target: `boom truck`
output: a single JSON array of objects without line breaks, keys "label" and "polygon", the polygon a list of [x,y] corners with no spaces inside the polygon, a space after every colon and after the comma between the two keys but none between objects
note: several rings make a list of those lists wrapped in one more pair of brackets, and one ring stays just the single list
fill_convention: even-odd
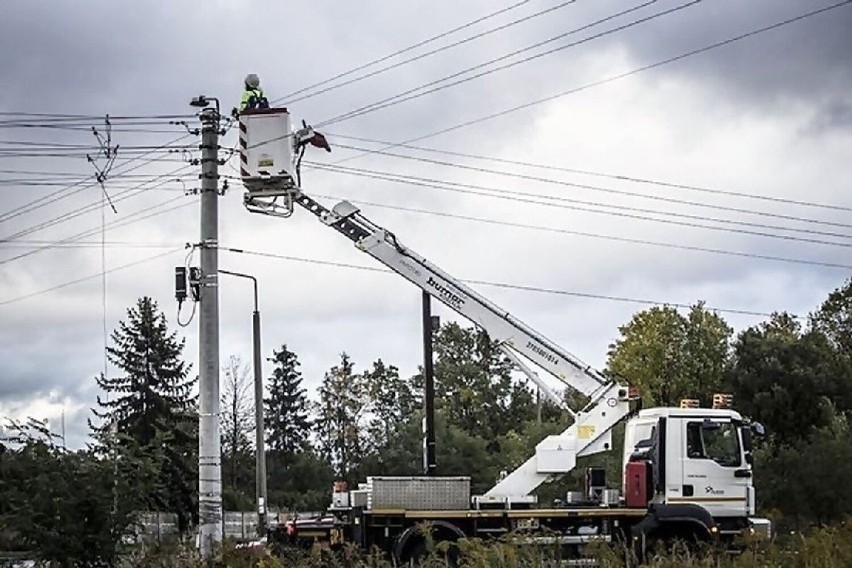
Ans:
[{"label": "boom truck", "polygon": [[[331,545],[352,542],[367,550],[377,546],[401,563],[425,553],[424,525],[430,527],[432,541],[515,534],[534,541],[557,542],[579,556],[585,544],[593,541],[622,542],[641,553],[657,540],[725,541],[741,534],[771,535],[771,522],[755,517],[755,492],[752,481],[752,434],[763,435],[763,428],[732,409],[729,395],[715,395],[713,408],[699,408],[696,401],[684,401],[679,408],[641,408],[638,393],[628,385],[612,381],[405,245],[390,231],[369,221],[355,205],[344,200],[329,209],[312,199],[300,186],[299,166],[307,144],[329,148],[323,137],[307,126],[293,132],[286,108],[250,110],[240,116],[241,177],[245,187],[244,206],[251,212],[282,217],[292,216],[296,204],[353,242],[356,247],[483,329],[502,351],[548,398],[571,414],[573,421],[564,432],[543,439],[526,462],[502,476],[485,494],[470,496],[470,477],[371,477],[354,490],[337,483],[327,517],[290,522],[279,536],[292,543],[322,541]],[[580,458],[612,450],[612,428],[626,420],[621,490],[609,489],[602,468],[587,469],[585,492],[570,492],[559,505],[540,505],[533,493],[540,485],[572,471]],[[588,399],[588,405],[578,409],[566,408],[564,399],[545,383],[531,365],[537,366]]]}]

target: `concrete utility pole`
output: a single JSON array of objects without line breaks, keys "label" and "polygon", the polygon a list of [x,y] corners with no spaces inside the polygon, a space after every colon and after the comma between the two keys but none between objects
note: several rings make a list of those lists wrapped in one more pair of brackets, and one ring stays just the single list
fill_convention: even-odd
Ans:
[{"label": "concrete utility pole", "polygon": [[253,338],[253,357],[256,431],[256,504],[258,516],[258,537],[264,537],[266,532],[267,482],[265,444],[264,438],[265,430],[263,411],[263,388],[261,360],[261,333],[257,279],[250,275],[220,269],[219,272],[233,276],[251,279],[254,287]]},{"label": "concrete utility pole", "polygon": [[[200,113],[201,123],[201,244],[200,263],[201,273],[199,325],[199,369],[200,373],[199,390],[199,548],[203,558],[210,559],[215,546],[222,541],[221,456],[219,425],[220,404],[219,383],[218,237],[218,164],[219,104],[216,98],[202,96],[193,99],[192,105],[204,108]],[[216,102],[216,109],[206,108],[211,100]]]}]

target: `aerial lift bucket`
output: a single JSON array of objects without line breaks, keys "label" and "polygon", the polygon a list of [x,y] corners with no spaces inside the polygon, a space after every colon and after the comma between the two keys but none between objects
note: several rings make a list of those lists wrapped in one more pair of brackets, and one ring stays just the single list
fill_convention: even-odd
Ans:
[{"label": "aerial lift bucket", "polygon": [[299,191],[294,174],[294,134],[291,127],[290,115],[286,108],[266,108],[247,110],[239,115],[240,141],[240,175],[245,188],[244,204],[251,211],[287,217],[293,213],[293,195]]}]

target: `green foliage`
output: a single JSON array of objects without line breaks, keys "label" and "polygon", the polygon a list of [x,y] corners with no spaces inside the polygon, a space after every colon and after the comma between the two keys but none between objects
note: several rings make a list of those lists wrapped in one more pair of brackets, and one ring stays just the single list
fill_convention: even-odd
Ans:
[{"label": "green foliage", "polygon": [[127,313],[127,317],[111,335],[113,346],[107,348],[109,361],[124,373],[120,376],[111,378],[99,377],[97,384],[108,394],[108,398],[97,397],[99,410],[93,409],[95,415],[103,424],[91,426],[97,439],[104,445],[114,431],[121,435],[112,439],[112,450],[120,460],[132,465],[138,459],[155,460],[156,466],[151,473],[153,478],[140,480],[140,485],[150,488],[153,504],[159,510],[177,513],[180,531],[185,532],[197,517],[197,426],[196,399],[191,393],[196,380],[188,378],[189,368],[181,359],[185,341],[178,341],[175,333],[169,333],[164,315],[151,298],[143,297]]},{"label": "green foliage", "polygon": [[513,380],[511,375],[512,363],[500,352],[483,331],[473,328],[463,328],[456,323],[450,323],[441,327],[434,337],[436,406],[442,409],[451,423],[459,427],[472,436],[485,434],[491,438],[505,434],[518,424],[535,417],[535,406],[532,393],[524,383]]},{"label": "green foliage", "polygon": [[364,440],[362,433],[362,418],[366,410],[364,376],[354,373],[354,365],[347,354],[343,353],[339,364],[327,371],[319,390],[320,399],[316,409],[316,433],[320,454],[331,463],[336,475],[352,483],[356,481],[354,471],[363,452]]},{"label": "green foliage", "polygon": [[779,443],[788,444],[807,437],[817,430],[831,425],[838,409],[845,410],[843,401],[847,400],[852,386],[848,367],[823,334],[813,330],[802,332],[798,323],[786,314],[777,314],[767,322],[743,331],[735,342],[733,361],[730,372],[730,380],[737,407],[742,413],[765,424],[772,435]]},{"label": "green foliage", "polygon": [[151,471],[151,460],[137,459],[130,463],[112,460],[91,450],[68,452],[55,444],[53,438],[41,424],[31,420],[28,424],[9,424],[13,433],[11,447],[0,456],[0,536],[0,550],[27,550],[38,560],[66,565],[107,566],[112,564],[120,552],[120,540],[132,529],[134,513],[145,503],[145,495],[135,483],[135,475],[142,471]]},{"label": "green foliage", "polygon": [[386,364],[379,359],[373,363],[372,369],[363,373],[364,396],[366,397],[366,411],[368,418],[365,427],[368,451],[377,452],[383,451],[388,446],[402,424],[418,407],[418,401],[413,392],[410,383],[400,378],[397,367]]},{"label": "green foliage", "polygon": [[619,328],[621,337],[609,347],[607,370],[610,374],[623,377],[631,384],[640,388],[645,404],[662,406],[677,406],[682,398],[698,398],[706,405],[722,384],[729,351],[729,341],[733,331],[720,316],[705,309],[702,303],[697,303],[685,317],[674,308],[666,306],[652,308],[636,313],[629,323]]},{"label": "green foliage", "polygon": [[306,448],[310,433],[309,406],[306,391],[301,385],[302,379],[297,355],[288,349],[286,345],[282,345],[280,349],[273,351],[273,361],[275,365],[272,376],[268,382],[269,397],[264,399],[265,425],[267,432],[266,443],[267,449],[286,457],[293,456]]},{"label": "green foliage", "polygon": [[[733,555],[723,550],[708,549],[693,551],[677,546],[671,552],[661,552],[640,566],[622,544],[593,543],[586,547],[586,557],[601,568],[734,568],[845,568],[852,565],[852,521],[837,526],[823,528],[769,545],[762,543],[749,544],[741,554]],[[566,565],[567,558],[559,548],[550,544],[530,544],[518,536],[510,535],[497,540],[463,539],[454,544],[427,539],[424,557],[410,564],[414,568],[445,568],[453,565],[448,558],[458,555],[458,568],[557,568]],[[215,568],[344,568],[390,568],[394,565],[387,556],[374,550],[361,553],[350,545],[335,551],[316,546],[308,550],[287,550],[280,557],[261,549],[236,548],[233,543],[225,542],[212,564]],[[201,568],[205,566],[192,548],[172,546],[145,548],[126,558],[121,566],[149,568]]]},{"label": "green foliage", "polygon": [[762,506],[780,513],[780,529],[802,530],[814,525],[825,525],[842,521],[852,510],[852,486],[849,482],[852,477],[852,445],[850,441],[850,429],[845,419],[837,418],[832,424],[786,446],[768,446],[757,453],[755,466],[758,497]]},{"label": "green foliage", "polygon": [[292,456],[287,456],[277,452],[270,453],[267,457],[267,467],[269,475],[268,486],[270,503],[286,510],[301,511],[322,511],[329,505],[334,477],[332,470],[328,462],[320,457],[312,450],[307,450]]},{"label": "green foliage", "polygon": [[811,327],[825,335],[836,350],[848,358],[852,358],[852,277],[842,287],[834,290],[820,307],[818,311],[810,315],[810,323]]}]

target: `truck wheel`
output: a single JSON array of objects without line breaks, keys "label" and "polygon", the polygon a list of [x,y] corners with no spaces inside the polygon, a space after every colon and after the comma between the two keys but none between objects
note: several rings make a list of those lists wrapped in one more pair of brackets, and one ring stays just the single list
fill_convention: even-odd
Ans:
[{"label": "truck wheel", "polygon": [[430,555],[425,541],[421,540],[410,548],[404,559],[405,563],[410,566],[417,566]]},{"label": "truck wheel", "polygon": [[[410,566],[417,566],[426,559],[430,557],[430,553],[424,540],[420,540],[412,545],[405,554],[402,559],[403,565]],[[435,551],[434,554],[443,564],[449,568],[456,568],[459,564],[459,551],[458,546],[454,541],[449,543],[446,553]]]}]

